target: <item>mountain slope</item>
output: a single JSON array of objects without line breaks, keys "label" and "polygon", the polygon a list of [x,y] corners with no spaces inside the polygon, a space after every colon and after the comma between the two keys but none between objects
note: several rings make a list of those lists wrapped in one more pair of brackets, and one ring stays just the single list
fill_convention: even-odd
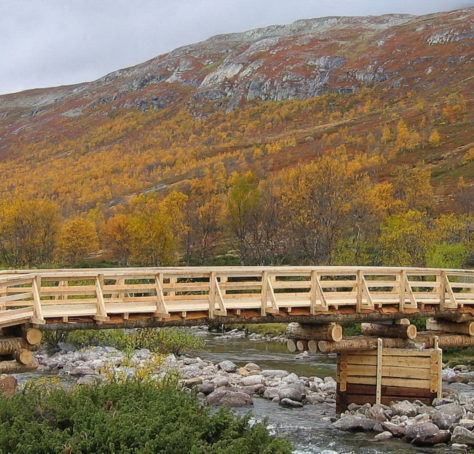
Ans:
[{"label": "mountain slope", "polygon": [[[474,160],[469,157],[474,145],[473,111],[474,65],[474,7],[461,10],[424,16],[388,15],[376,17],[337,17],[303,20],[285,26],[272,26],[243,33],[216,36],[206,41],[181,48],[134,67],[117,71],[93,82],[64,87],[32,90],[0,97],[0,198],[9,198],[14,191],[29,196],[46,196],[60,201],[66,214],[98,207],[103,209],[135,194],[183,185],[206,172],[229,172],[251,168],[264,175],[295,164],[312,160],[343,145],[349,154],[365,154],[368,169],[383,179],[388,178],[402,164],[416,165],[430,169],[442,195],[452,195],[461,175],[468,184],[474,183]],[[404,120],[411,142],[400,143],[400,119]],[[440,141],[430,140],[435,129]]]}]

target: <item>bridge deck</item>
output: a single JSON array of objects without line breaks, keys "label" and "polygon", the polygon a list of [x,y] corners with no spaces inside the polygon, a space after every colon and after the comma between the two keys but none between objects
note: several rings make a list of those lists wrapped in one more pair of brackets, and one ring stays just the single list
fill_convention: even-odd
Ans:
[{"label": "bridge deck", "polygon": [[73,323],[127,324],[127,320],[144,320],[155,321],[159,324],[194,323],[198,320],[217,318],[243,322],[266,321],[286,321],[296,317],[310,321],[343,319],[360,320],[390,318],[400,318],[407,314],[431,315],[435,313],[451,314],[453,318],[474,312],[474,270],[469,270],[369,267],[185,267],[181,268],[145,268],[7,271],[0,272],[0,327],[29,323],[40,325],[52,324],[56,327],[63,325],[71,328]]}]

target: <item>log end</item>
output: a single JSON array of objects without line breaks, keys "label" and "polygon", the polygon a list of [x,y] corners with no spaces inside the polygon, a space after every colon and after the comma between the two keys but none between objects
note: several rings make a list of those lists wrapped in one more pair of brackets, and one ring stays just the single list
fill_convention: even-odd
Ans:
[{"label": "log end", "polygon": [[336,324],[332,326],[331,335],[333,341],[338,342],[342,340],[343,336],[343,329],[341,325],[337,324]]},{"label": "log end", "polygon": [[288,339],[286,345],[287,343],[287,349],[292,353],[296,352],[297,351],[297,347],[296,342],[292,339]]},{"label": "log end", "polygon": [[416,339],[417,335],[417,329],[416,325],[413,325],[411,324],[407,326],[406,334],[407,338],[412,340]]}]

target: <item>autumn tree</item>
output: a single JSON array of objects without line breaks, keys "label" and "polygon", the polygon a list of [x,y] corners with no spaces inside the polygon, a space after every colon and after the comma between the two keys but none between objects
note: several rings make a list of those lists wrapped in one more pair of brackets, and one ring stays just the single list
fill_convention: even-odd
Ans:
[{"label": "autumn tree", "polygon": [[105,247],[111,255],[112,259],[121,265],[127,265],[129,262],[131,245],[130,224],[131,219],[129,215],[122,213],[117,213],[106,221],[103,227],[103,242]]},{"label": "autumn tree", "polygon": [[441,136],[437,129],[434,129],[431,133],[428,139],[429,144],[435,147],[439,146],[441,141]]},{"label": "autumn tree", "polygon": [[390,216],[384,223],[381,228],[381,234],[379,240],[380,246],[382,253],[383,264],[394,266],[424,266],[428,249],[431,243],[431,233],[429,227],[429,218],[425,213],[414,210],[409,210],[407,212]]},{"label": "autumn tree", "polygon": [[200,264],[204,263],[206,259],[214,255],[221,240],[224,211],[225,195],[221,192],[217,182],[211,175],[207,175],[202,178],[193,180],[190,185],[189,194],[184,212],[184,221],[187,226],[187,233],[184,240],[185,244],[186,263],[195,262]]},{"label": "autumn tree", "polygon": [[186,226],[184,222],[184,212],[187,196],[179,192],[172,192],[159,202],[153,199],[146,200],[139,206],[140,208],[131,219],[129,229],[131,240],[131,261],[143,265],[160,266],[176,263],[178,259],[182,240],[186,233]]},{"label": "autumn tree", "polygon": [[30,200],[19,198],[10,203],[3,203],[0,207],[0,260],[7,266],[21,267],[25,266],[30,267],[43,265],[52,261],[56,234],[59,226],[59,210],[57,205],[50,201],[40,199]]},{"label": "autumn tree", "polygon": [[289,254],[293,261],[320,264],[329,263],[335,246],[341,238],[345,228],[350,222],[352,205],[361,184],[366,184],[359,173],[359,165],[354,161],[350,161],[345,154],[330,156],[324,156],[319,160],[307,165],[297,167],[287,172],[284,178],[282,190],[282,214],[287,230],[286,240],[289,246]]},{"label": "autumn tree", "polygon": [[434,195],[434,190],[431,184],[431,175],[430,171],[417,167],[411,168],[407,166],[403,166],[396,173],[393,181],[394,193],[394,197],[402,203],[400,207],[404,210],[408,210],[431,211],[435,202]]},{"label": "autumn tree", "polygon": [[88,219],[82,218],[73,218],[65,221],[61,226],[58,236],[56,248],[56,256],[60,263],[71,265],[79,263],[85,260],[94,252],[99,248],[99,242],[95,224]]}]

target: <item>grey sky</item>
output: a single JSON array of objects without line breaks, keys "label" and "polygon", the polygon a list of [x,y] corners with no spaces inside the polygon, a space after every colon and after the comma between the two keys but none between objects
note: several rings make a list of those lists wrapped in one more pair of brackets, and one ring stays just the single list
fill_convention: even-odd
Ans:
[{"label": "grey sky", "polygon": [[137,64],[182,45],[200,41],[216,34],[235,32],[273,24],[290,23],[297,19],[337,15],[375,15],[393,12],[419,14],[451,10],[474,5],[474,1],[464,0],[114,0],[0,0],[0,93],[8,93],[31,88],[69,84],[96,79],[114,70]]}]

